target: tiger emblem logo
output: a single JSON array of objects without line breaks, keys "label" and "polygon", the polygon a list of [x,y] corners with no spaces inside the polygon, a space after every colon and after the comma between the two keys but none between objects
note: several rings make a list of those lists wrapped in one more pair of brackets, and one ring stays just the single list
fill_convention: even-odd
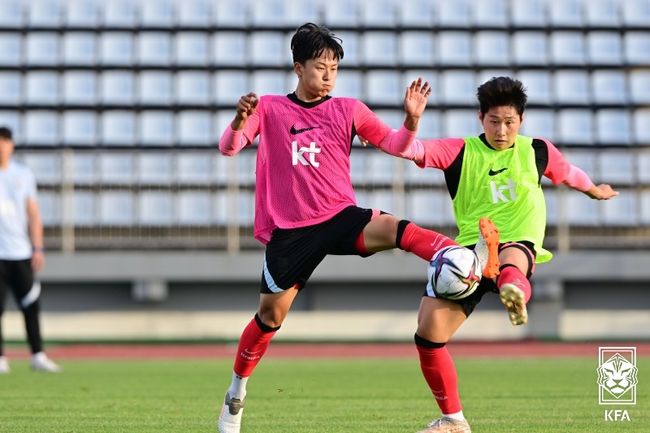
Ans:
[{"label": "tiger emblem logo", "polygon": [[597,370],[598,374],[598,384],[607,391],[614,397],[618,399],[637,384],[637,367],[617,352],[610,358],[599,366]]}]

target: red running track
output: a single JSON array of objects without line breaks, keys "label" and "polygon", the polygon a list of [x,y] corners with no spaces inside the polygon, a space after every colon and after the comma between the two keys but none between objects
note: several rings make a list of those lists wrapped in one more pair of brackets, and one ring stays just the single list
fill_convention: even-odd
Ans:
[{"label": "red running track", "polygon": [[[148,344],[66,344],[47,347],[48,354],[54,359],[159,359],[234,358],[236,348],[236,344]],[[454,342],[447,344],[453,356],[471,357],[598,357],[598,346],[625,347],[636,347],[638,356],[650,356],[650,342],[571,342],[567,343],[557,342],[521,341],[517,342]],[[329,343],[289,344],[280,342],[271,345],[266,356],[278,358],[306,358],[310,357],[351,358],[393,358],[418,357],[413,343],[386,343],[382,344],[358,343],[349,343],[335,344]],[[5,350],[7,356],[11,358],[25,359],[29,355],[26,348],[13,347]]]}]

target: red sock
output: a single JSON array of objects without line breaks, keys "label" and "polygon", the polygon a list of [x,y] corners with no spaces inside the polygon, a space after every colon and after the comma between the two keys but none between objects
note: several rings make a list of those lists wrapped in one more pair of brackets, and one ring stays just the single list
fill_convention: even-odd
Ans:
[{"label": "red sock", "polygon": [[513,284],[519,288],[524,292],[526,304],[530,300],[532,293],[532,289],[529,281],[521,271],[517,267],[509,265],[501,268],[500,273],[497,279],[497,286],[500,287],[504,284],[508,283]]},{"label": "red sock", "polygon": [[[444,235],[430,230],[424,229],[411,222],[402,219],[398,227],[397,246],[405,251],[410,252],[427,261],[430,261],[435,253],[441,249],[448,246],[457,246],[458,243]],[[402,225],[405,221],[406,225]]]},{"label": "red sock", "polygon": [[261,359],[268,347],[271,340],[279,328],[271,328],[263,324],[257,315],[249,323],[244,330],[240,338],[234,365],[234,371],[238,376],[245,377],[249,377]]},{"label": "red sock", "polygon": [[419,353],[420,363],[421,369],[426,381],[429,386],[443,415],[452,414],[462,410],[458,389],[457,374],[453,360],[446,347],[428,347],[436,344],[423,339],[416,335],[416,346]]}]

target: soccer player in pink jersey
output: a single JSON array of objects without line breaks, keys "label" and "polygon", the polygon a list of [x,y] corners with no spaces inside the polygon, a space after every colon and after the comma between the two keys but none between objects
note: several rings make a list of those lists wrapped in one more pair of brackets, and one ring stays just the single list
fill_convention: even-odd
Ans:
[{"label": "soccer player in pink jersey", "polygon": [[[241,334],[235,360],[231,385],[227,391],[218,423],[220,433],[239,433],[247,382],[288,313],[293,301],[319,263],[329,254],[369,256],[378,251],[396,248],[411,252],[427,261],[442,247],[458,244],[445,236],[383,212],[357,207],[350,177],[350,157],[352,139],[358,134],[380,149],[394,155],[401,155],[403,150],[410,149],[431,88],[419,79],[406,89],[404,101],[405,121],[401,128],[393,130],[382,122],[364,103],[352,98],[334,98],[329,95],[335,85],[339,63],[344,54],[340,41],[327,28],[308,23],[298,28],[291,41],[295,73],[299,77],[296,91],[288,95],[267,95],[260,97],[253,93],[242,96],[238,102],[234,119],[222,134],[219,146],[222,155],[233,156],[260,136],[256,167],[255,237],[266,245],[261,282],[260,309]],[[486,271],[494,273],[498,268],[497,254],[498,232],[487,220],[481,228],[482,239],[475,251]]]},{"label": "soccer player in pink jersey", "polygon": [[457,374],[451,357],[445,346],[447,342],[468,317],[486,292],[498,293],[514,326],[527,323],[527,303],[531,296],[530,278],[535,268],[535,263],[543,263],[552,259],[552,254],[542,247],[546,225],[546,211],[541,181],[543,175],[556,184],[562,183],[596,200],[607,200],[619,194],[606,184],[595,185],[584,171],[568,162],[550,140],[519,135],[527,99],[522,83],[509,77],[495,77],[478,87],[479,117],[484,133],[475,137],[437,139],[412,142],[411,149],[402,151],[402,157],[413,160],[418,166],[437,168],[444,171],[446,183],[453,203],[455,217],[459,232],[456,241],[468,248],[479,240],[473,228],[480,217],[487,216],[498,226],[501,243],[498,248],[500,271],[497,279],[483,278],[477,290],[467,298],[457,301],[437,298],[429,286],[422,300],[418,318],[418,328],[415,339],[421,362],[421,369],[443,415],[419,433],[470,433],[470,427],[463,414],[457,384]]}]

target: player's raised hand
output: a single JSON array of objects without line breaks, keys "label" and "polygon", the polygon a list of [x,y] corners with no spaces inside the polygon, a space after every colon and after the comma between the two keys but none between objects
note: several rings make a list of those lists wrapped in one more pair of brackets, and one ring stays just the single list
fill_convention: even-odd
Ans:
[{"label": "player's raised hand", "polygon": [[426,107],[428,99],[432,92],[432,88],[427,81],[423,82],[422,78],[418,76],[418,79],[413,81],[410,86],[406,90],[404,100],[404,108],[407,116],[421,117]]},{"label": "player's raised hand", "polygon": [[608,184],[599,184],[601,185],[594,186],[588,191],[585,193],[591,197],[591,198],[599,200],[608,200],[620,194],[616,191]]},{"label": "player's raised hand", "polygon": [[238,130],[242,128],[247,118],[252,115],[255,111],[259,101],[259,99],[254,92],[249,92],[248,94],[241,96],[237,104],[236,109],[236,115],[234,120],[232,121],[231,126],[234,130]]}]

